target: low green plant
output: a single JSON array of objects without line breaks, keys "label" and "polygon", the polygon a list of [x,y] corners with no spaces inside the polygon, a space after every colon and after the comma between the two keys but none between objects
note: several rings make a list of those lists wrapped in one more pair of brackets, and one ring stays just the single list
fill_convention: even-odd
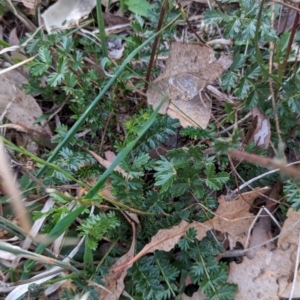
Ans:
[{"label": "low green plant", "polygon": [[[217,197],[226,184],[234,186],[236,182],[229,173],[231,169],[227,156],[223,155],[229,147],[238,147],[240,142],[240,131],[234,129],[230,142],[219,140],[216,124],[210,124],[206,130],[192,127],[181,129],[178,120],[157,114],[159,109],[146,108],[138,109],[144,105],[122,100],[143,86],[151,49],[150,41],[161,34],[161,40],[168,41],[175,31],[175,15],[179,12],[170,4],[165,23],[174,20],[160,32],[155,33],[155,26],[149,26],[142,17],[135,15],[131,25],[134,31],[126,40],[123,62],[117,67],[106,60],[107,53],[94,37],[74,35],[74,31],[46,35],[40,31],[27,46],[27,53],[37,58],[30,63],[29,83],[23,87],[27,92],[39,97],[44,101],[50,100],[57,105],[67,105],[66,115],[72,119],[71,126],[61,125],[56,127],[56,136],[51,141],[58,144],[52,152],[46,153],[47,161],[29,156],[42,166],[34,175],[45,185],[54,189],[48,190],[55,204],[47,213],[33,212],[33,219],[47,217],[42,232],[51,238],[36,247],[37,254],[45,251],[50,242],[68,230],[68,234],[86,238],[81,253],[70,264],[77,267],[72,277],[79,293],[90,292],[90,299],[99,299],[97,291],[89,282],[105,285],[104,280],[111,265],[130,249],[132,237],[132,228],[123,211],[134,212],[139,220],[136,236],[136,252],[140,251],[159,230],[172,228],[183,220],[203,222],[213,217],[213,211],[218,207]],[[290,130],[294,128],[295,137],[299,131],[297,127],[300,110],[298,103],[299,73],[290,73],[281,77],[280,70],[267,75],[269,50],[262,50],[262,61],[257,51],[257,44],[275,43],[274,62],[280,64],[287,47],[288,33],[278,37],[269,20],[270,10],[259,3],[248,0],[235,1],[221,0],[219,6],[228,5],[226,11],[219,9],[206,10],[203,20],[208,24],[222,26],[225,38],[234,39],[233,50],[234,54],[233,63],[221,79],[222,91],[231,93],[241,101],[239,111],[243,114],[257,105],[270,118],[277,114],[281,120],[289,118],[282,126],[282,134],[288,145],[292,145]],[[195,230],[189,230],[170,252],[156,251],[135,262],[124,280],[127,292],[135,299],[178,299],[183,292],[190,296],[199,289],[205,294],[205,299],[233,300],[238,286],[227,282],[228,265],[215,259],[216,255],[223,251],[222,242],[210,233],[203,240],[197,241]],[[155,0],[151,10],[140,6],[135,0],[122,1],[121,6],[148,18],[152,22],[158,19],[160,2]],[[89,148],[99,155],[104,155],[102,137],[118,155],[107,170],[83,149]],[[165,155],[153,157],[150,151],[164,145],[174,135],[191,145],[168,150]],[[298,182],[288,181],[284,184],[287,200],[295,209],[299,209]],[[262,172],[262,168],[244,162],[236,168],[244,178],[254,177]],[[274,79],[276,93],[284,98],[278,104],[275,113],[266,96],[270,94],[269,79]],[[75,183],[85,189],[85,194],[70,195],[59,192],[60,186]],[[229,125],[235,122],[235,107],[229,104],[225,106],[226,115],[221,123]],[[21,279],[27,279],[32,273],[34,260],[26,260]],[[96,67],[90,68],[84,64],[87,56],[106,69],[102,72]],[[64,290],[62,296],[66,299],[74,299],[74,290]],[[76,137],[75,132],[88,130],[90,134],[85,138]],[[26,155],[26,151],[4,141],[12,149]],[[128,114],[122,122],[118,122],[118,113],[124,111]],[[246,151],[263,154],[250,144]],[[164,55],[167,51],[162,41],[158,53]],[[138,59],[142,67],[134,68],[132,58]],[[213,145],[215,153],[209,154],[207,145]],[[101,193],[106,188],[110,190],[111,197]],[[116,166],[122,167],[123,172],[115,171]],[[271,140],[277,143],[277,136],[273,135]],[[66,254],[69,248],[65,247],[61,250]],[[185,284],[188,277],[193,284]],[[122,135],[117,129],[121,123]],[[80,226],[74,223],[80,217]],[[77,272],[78,266],[82,266],[82,272]],[[267,183],[271,183],[276,179],[272,178]],[[100,250],[107,246],[105,253]],[[98,1],[98,19],[100,6]],[[99,139],[99,130],[103,136]],[[27,187],[36,185],[32,182]],[[134,86],[128,83],[133,80]],[[266,183],[260,180],[257,184]]]}]

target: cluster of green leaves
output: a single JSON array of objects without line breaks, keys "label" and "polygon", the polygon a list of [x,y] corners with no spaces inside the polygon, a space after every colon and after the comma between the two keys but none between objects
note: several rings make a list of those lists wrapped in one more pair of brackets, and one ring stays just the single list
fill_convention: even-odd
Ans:
[{"label": "cluster of green leaves", "polygon": [[[256,53],[256,44],[269,42],[277,39],[277,35],[272,26],[270,20],[268,7],[263,9],[260,21],[261,25],[259,29],[258,39],[256,39],[257,17],[260,7],[260,3],[247,0],[238,1],[227,0],[218,2],[226,3],[227,8],[225,13],[219,9],[207,10],[204,14],[204,21],[209,24],[220,25],[224,28],[224,37],[235,40],[233,53],[235,53],[233,62],[230,68],[222,77],[222,86],[225,91],[233,91],[234,95],[245,102],[249,108],[253,108],[266,94],[262,95],[261,91],[265,83],[265,78],[262,79],[263,72]],[[234,8],[233,3],[239,4],[239,9]]]},{"label": "cluster of green leaves", "polygon": [[[166,116],[162,115],[158,115],[156,119],[153,124],[145,134],[133,150],[135,155],[137,155],[143,152],[146,153],[151,149],[155,148],[161,143],[166,143],[170,135],[174,135],[177,131],[177,128],[181,125],[177,119],[172,119]],[[115,148],[119,151],[125,147],[129,143],[133,141],[141,130],[145,121],[149,119],[149,117],[154,110],[150,107],[146,109],[142,109],[136,114],[129,119],[124,122],[124,126],[127,133],[125,139],[122,141],[116,141]]]},{"label": "cluster of green leaves", "polygon": [[[84,203],[84,209],[80,215],[82,222],[76,229],[79,237],[86,236],[85,255],[77,260],[92,262],[96,255],[100,255],[100,265],[87,264],[83,276],[103,285],[102,280],[112,263],[128,250],[132,236],[131,228],[119,211],[125,207],[140,212],[140,224],[143,230],[137,233],[137,250],[141,249],[159,229],[166,229],[178,224],[183,220],[189,221],[196,220],[204,221],[213,216],[202,208],[212,210],[216,208],[217,202],[211,193],[221,190],[230,177],[224,170],[225,163],[216,168],[219,158],[205,154],[205,146],[195,146],[170,150],[166,155],[155,160],[150,157],[149,151],[168,141],[169,137],[178,133],[179,122],[168,117],[159,115],[149,129],[139,141],[120,165],[126,174],[115,171],[110,174],[109,179],[114,202],[107,198],[97,195],[86,201],[55,192],[50,195],[56,203],[46,214],[36,213],[35,218],[46,216],[48,220],[43,232],[49,232],[68,215],[72,214]],[[95,39],[84,37],[72,37],[73,31],[46,35],[38,33],[27,46],[27,52],[31,55],[36,55],[36,60],[30,63],[29,83],[26,87],[27,92],[38,95],[43,99],[50,99],[57,104],[66,103],[74,121],[78,119],[108,81],[107,77],[96,72],[97,68],[88,69],[83,61],[85,57],[92,57],[97,63],[101,61],[101,48]],[[220,243],[211,237],[200,242],[196,240],[194,232],[189,232],[170,253],[158,252],[148,255],[134,264],[125,282],[135,299],[168,299],[177,297],[184,292],[189,293],[189,288],[185,286],[185,280],[188,275],[192,278],[194,285],[206,294],[207,299],[233,299],[236,287],[227,283],[226,266],[213,258],[221,249]],[[129,64],[126,70],[121,73],[117,83],[114,87],[90,114],[80,130],[90,129],[90,136],[97,145],[97,130],[105,128],[118,154],[134,141],[147,123],[154,110],[149,108],[141,110],[129,118],[123,123],[125,135],[122,140],[116,133],[115,111],[121,106],[127,113],[132,106],[115,100],[132,93],[132,87],[127,84],[128,80],[135,79],[135,88],[141,88],[146,72],[146,64],[151,54],[151,46],[147,45],[135,58],[142,62],[142,68],[135,68]],[[79,146],[90,147],[89,143],[78,137],[73,137],[63,149],[53,163],[66,173],[49,168],[43,179],[43,183],[50,187],[69,183],[71,177],[81,181],[101,176],[105,170],[88,154]],[[150,36],[156,28],[148,26],[141,17],[135,16],[132,26],[135,33],[126,38],[125,56],[142,43],[144,38]],[[181,137],[198,138],[212,138],[209,132],[189,127],[181,131]],[[103,255],[99,250],[104,236],[113,242],[120,241],[122,246],[113,247]],[[156,24],[160,10],[160,1],[154,1],[151,11],[146,10],[150,21]],[[57,135],[52,141],[58,143],[64,140],[68,133],[68,127],[63,125],[56,128]],[[124,2],[131,10],[136,9],[143,16],[147,7],[140,8],[135,0],[129,0]],[[254,63],[248,77],[253,81],[261,74],[259,68]],[[86,290],[88,284],[74,274],[78,291]],[[174,28],[170,28],[160,35],[163,42],[173,36]],[[93,214],[90,214],[92,204],[105,204],[105,213],[96,207]],[[162,41],[159,52],[164,55],[166,48]],[[108,64],[108,72],[113,76],[115,68]],[[91,292],[90,297],[97,299],[97,293],[90,287]],[[168,20],[174,17],[173,7],[168,13]],[[65,298],[73,298],[71,291],[65,291]],[[236,63],[239,67],[233,71],[239,73],[242,68],[241,63]],[[232,13],[235,19],[243,16]],[[107,209],[112,202],[114,210]],[[70,212],[70,202],[75,204]],[[246,34],[251,34],[251,27]],[[110,117],[111,122],[106,126]]]},{"label": "cluster of green leaves", "polygon": [[190,229],[185,236],[180,240],[179,244],[180,250],[181,248],[180,260],[187,270],[193,283],[199,286],[201,290],[205,295],[205,300],[210,300],[214,299],[227,300],[234,299],[235,294],[237,291],[237,285],[227,283],[227,277],[228,279],[227,270],[228,266],[224,263],[218,263],[215,257],[218,253],[222,252],[222,247],[220,242],[216,241],[216,239],[210,232],[208,236],[199,242],[196,238],[196,230]]},{"label": "cluster of green leaves", "polygon": [[166,158],[162,157],[156,164],[155,169],[156,171],[155,175],[156,181],[155,186],[159,186],[161,188],[161,192],[165,192],[174,197],[178,197],[181,196],[187,192],[191,192],[199,199],[203,199],[205,192],[205,187],[214,190],[220,190],[222,186],[229,178],[228,174],[224,172],[216,172],[214,163],[214,157],[208,157],[204,155],[204,147],[200,146],[193,146],[189,148],[176,149],[169,151]]},{"label": "cluster of green leaves", "polygon": [[116,217],[114,212],[112,211],[105,213],[99,213],[96,215],[91,215],[83,221],[81,225],[76,229],[80,232],[78,237],[86,235],[87,243],[90,249],[96,250],[98,243],[103,237],[108,232],[114,229],[120,225],[119,221]]},{"label": "cluster of green leaves", "polygon": [[286,197],[286,201],[291,204],[293,209],[297,211],[300,209],[300,185],[299,181],[293,180],[287,180],[285,183],[283,190]]},{"label": "cluster of green leaves", "polygon": [[[168,254],[161,251],[156,251],[153,255],[142,258],[128,271],[133,283],[128,286],[132,291],[132,294],[136,295],[136,299],[167,299],[174,298],[179,294],[185,293],[190,297],[199,287],[205,295],[205,300],[212,300],[214,299],[227,300],[233,299],[237,290],[237,285],[227,283],[227,265],[223,263],[219,263],[214,257],[222,251],[221,243],[215,239],[211,234],[199,242],[196,238],[196,232],[190,229],[185,236],[180,240],[178,246]],[[192,281],[192,285],[186,285],[186,279],[188,275]]]},{"label": "cluster of green leaves", "polygon": [[[95,98],[107,81],[102,72],[98,72],[96,68],[88,68],[84,62],[84,58],[100,52],[100,47],[96,42],[85,37],[73,39],[71,30],[69,34],[57,33],[49,35],[45,35],[40,31],[27,46],[27,52],[31,55],[36,55],[36,59],[28,64],[30,68],[29,80],[29,84],[25,85],[26,92],[36,95],[40,95],[44,100],[48,99],[52,101],[56,104],[66,103],[71,112],[71,116],[74,121],[78,119],[82,115],[89,105],[91,100]],[[101,101],[98,106],[89,116],[83,128],[89,128],[94,136],[97,130],[103,128],[108,116],[113,109],[114,101]]]}]

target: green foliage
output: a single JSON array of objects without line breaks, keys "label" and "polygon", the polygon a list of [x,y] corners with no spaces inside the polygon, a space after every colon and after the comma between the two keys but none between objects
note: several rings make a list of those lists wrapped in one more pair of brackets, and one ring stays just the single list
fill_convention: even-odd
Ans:
[{"label": "green foliage", "polygon": [[101,213],[95,215],[91,215],[83,221],[81,225],[76,229],[80,232],[78,237],[86,235],[88,245],[92,250],[96,250],[99,242],[105,234],[119,226],[119,221],[116,217],[114,212],[110,210],[110,212],[105,214]]},{"label": "green foliage", "polygon": [[146,17],[149,15],[149,10],[153,9],[152,8],[148,1],[144,0],[126,0],[125,3],[128,7],[129,10],[138,15]]},{"label": "green foliage", "polygon": [[[165,115],[158,115],[156,119],[153,124],[135,147],[134,152],[136,154],[147,152],[151,149],[156,148],[160,143],[164,143],[168,140],[169,136],[175,135],[180,124],[177,119],[172,119]],[[138,133],[140,132],[143,125],[153,111],[152,107],[148,107],[148,108],[144,110],[140,110],[137,114],[133,116],[128,120],[124,122],[124,126],[126,129],[127,133],[126,137],[123,142],[117,142],[115,147],[119,152],[126,145],[135,139]]]},{"label": "green foliage", "polygon": [[143,299],[170,299],[171,296],[175,296],[178,289],[175,283],[178,276],[180,272],[172,263],[170,256],[163,252],[156,252],[153,256],[143,258],[136,263],[130,271],[130,275],[133,281],[133,286],[131,287],[135,290],[135,294]]},{"label": "green foliage", "polygon": [[[130,63],[114,77],[120,68],[111,63],[105,65],[105,74],[96,67],[90,67],[83,58],[93,59],[96,66],[103,66],[103,53],[96,38],[72,34],[74,30],[47,35],[39,31],[27,45],[27,53],[36,56],[35,60],[29,63],[30,71],[29,82],[25,87],[27,92],[52,101],[57,105],[65,105],[66,111],[61,115],[72,123],[79,119],[90,107],[91,100],[104,90],[103,97],[80,126],[80,131],[89,133],[83,138],[74,135],[69,139],[69,126],[63,125],[57,126],[53,143],[64,143],[53,160],[52,153],[45,153],[64,173],[49,168],[42,179],[43,184],[55,187],[56,191],[49,194],[56,203],[47,213],[33,212],[35,219],[47,217],[42,232],[59,235],[69,227],[65,235],[86,237],[84,255],[80,252],[71,264],[81,261],[88,262],[80,275],[74,274],[74,281],[79,292],[90,290],[92,299],[98,299],[96,289],[88,285],[91,279],[97,284],[106,285],[103,281],[111,265],[129,250],[133,237],[139,252],[159,230],[170,228],[179,224],[182,220],[203,222],[213,217],[213,212],[218,206],[216,192],[221,191],[225,183],[233,184],[230,180],[227,156],[222,156],[229,147],[239,147],[241,133],[237,130],[232,133],[230,142],[217,139],[217,124],[210,124],[207,130],[191,127],[181,129],[178,120],[159,114],[150,127],[153,108],[139,109],[144,103],[126,99],[136,99],[136,89],[142,89],[152,46],[147,44],[134,57],[142,67]],[[234,299],[237,286],[227,283],[227,264],[216,261],[215,256],[223,250],[220,242],[210,235],[201,241],[197,241],[195,232],[191,229],[169,253],[158,251],[151,253],[134,263],[125,279],[126,290],[135,299],[175,299],[191,288],[185,285],[185,280],[189,275],[195,287],[205,293],[206,299]],[[223,1],[229,8],[223,12],[219,9],[206,11],[204,19],[207,24],[223,26],[225,38],[234,39],[234,61],[230,68],[222,77],[222,89],[243,101],[239,109],[226,103],[224,122],[235,123],[236,111],[243,114],[258,104],[270,117],[274,113],[266,101],[269,91],[264,70],[267,66],[268,52],[262,49],[263,65],[259,63],[255,52],[257,43],[276,41],[275,61],[279,63],[283,59],[288,40],[287,34],[278,40],[269,20],[269,11],[266,6],[263,11],[258,41],[255,36],[259,3],[248,0],[236,1]],[[126,4],[129,10],[135,13],[131,25],[133,33],[127,37],[124,53],[125,58],[156,30],[156,26],[148,26],[151,22],[156,25],[161,7],[161,1],[146,1],[126,0]],[[284,82],[282,89],[284,99],[277,105],[281,119],[293,114],[283,126],[286,133],[292,125],[296,125],[300,108],[298,103],[299,77],[297,73]],[[114,148],[119,155],[114,166],[107,170],[83,149],[88,148],[104,158],[104,150]],[[155,160],[150,158],[150,150],[167,144],[170,137],[180,133],[178,140],[189,147],[176,147]],[[167,42],[176,34],[174,26],[161,33],[161,42],[157,55],[167,55]],[[73,178],[82,180],[81,185],[87,189],[87,196],[68,190],[73,196],[59,192],[59,187],[74,186]],[[288,191],[296,188],[296,183],[288,182],[286,191],[288,200],[297,210],[300,206],[299,195]],[[260,171],[259,167],[251,167],[242,164],[240,172],[245,178]],[[166,20],[174,19],[176,8],[170,0]],[[134,237],[132,233],[131,218],[139,220]],[[109,78],[116,78],[115,85],[109,90],[105,90]],[[208,144],[213,146],[218,155],[212,156],[207,149]],[[65,297],[71,299],[75,296],[72,291],[64,291]],[[111,170],[118,164],[126,173]],[[95,179],[98,183],[89,189],[88,185]],[[102,188],[112,193],[112,198],[108,193],[104,195]],[[135,145],[131,145],[146,131]],[[127,116],[120,121],[120,114]],[[126,212],[135,212],[136,216],[131,215]],[[147,22],[141,17],[147,15]],[[152,73],[158,75],[157,68]]]},{"label": "green foliage", "polygon": [[161,187],[161,193],[167,192],[173,196],[177,197],[189,192],[194,194],[200,200],[202,200],[206,192],[205,191],[206,187],[207,187],[213,190],[219,190],[223,184],[229,179],[228,174],[222,172],[216,173],[214,165],[211,163],[212,159],[204,155],[202,146],[193,146],[188,149],[177,149],[169,151],[167,155],[169,159],[163,158],[156,163],[155,168],[156,172],[155,175],[156,181],[155,186]]},{"label": "green foliage", "polygon": [[221,243],[220,245],[211,234],[199,242],[195,237],[196,233],[192,230],[191,230],[179,241],[179,246],[182,251],[181,254],[180,259],[187,270],[193,283],[199,286],[201,291],[206,295],[205,299],[220,299],[228,300],[233,299],[237,290],[237,285],[227,283],[227,265],[223,263],[218,263],[215,258],[215,256],[222,251]]},{"label": "green foliage", "polygon": [[223,74],[221,81],[222,88],[226,91],[233,91],[234,95],[245,102],[249,108],[253,108],[265,96],[258,92],[262,89],[259,81],[264,82],[263,74],[255,53],[255,43],[265,43],[271,41],[276,41],[277,37],[276,33],[270,21],[268,8],[263,9],[261,20],[262,25],[260,26],[258,34],[258,40],[255,39],[257,18],[260,6],[259,2],[254,3],[250,0],[234,1],[226,1],[219,1],[225,3],[238,3],[241,9],[229,9],[224,12],[218,10],[207,10],[204,14],[204,21],[209,24],[217,24],[223,26],[224,30],[224,37],[236,40],[233,52],[235,53],[233,62],[228,71]]},{"label": "green foliage", "polygon": [[298,181],[294,180],[288,180],[285,182],[284,189],[283,187],[286,198],[286,201],[291,204],[292,204],[292,208],[297,211],[300,209],[300,185]]}]

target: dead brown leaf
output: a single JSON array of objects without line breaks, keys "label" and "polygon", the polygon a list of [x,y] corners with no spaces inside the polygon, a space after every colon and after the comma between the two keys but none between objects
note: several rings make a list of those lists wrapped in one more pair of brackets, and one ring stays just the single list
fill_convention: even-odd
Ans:
[{"label": "dead brown leaf", "polygon": [[[239,289],[235,299],[238,300],[251,300],[255,299],[274,300],[279,299],[280,290],[277,281],[280,277],[282,281],[281,285],[285,287],[288,283],[288,280],[295,265],[295,256],[292,255],[296,250],[298,246],[294,245],[285,251],[277,248],[275,251],[270,251],[266,248],[259,249],[253,259],[244,258],[242,264],[237,264],[234,262],[230,263],[229,281],[238,284]],[[299,297],[300,295],[294,295],[294,297]]]},{"label": "dead brown leaf", "polygon": [[42,15],[43,20],[45,26],[48,33],[55,29],[55,30],[60,29],[58,30],[66,29],[73,25],[78,25],[79,21],[87,16],[92,10],[96,5],[96,0],[80,0],[76,1],[72,0],[59,0],[54,4],[47,9]]},{"label": "dead brown leaf", "polygon": [[[278,238],[277,249],[274,251],[270,251],[267,244],[257,250],[255,257],[251,259],[244,257],[242,264],[230,263],[229,281],[238,284],[239,289],[235,299],[240,300],[260,299],[273,300],[292,297],[294,299],[300,297],[300,271],[294,274],[295,267],[298,248],[300,227],[299,222],[300,216],[300,212],[294,212],[291,207],[287,213],[287,217],[281,230],[282,235]],[[296,277],[293,294],[291,297],[293,282],[295,275]]]},{"label": "dead brown leaf", "polygon": [[159,250],[168,252],[177,244],[182,236],[186,233],[188,229],[193,228],[197,231],[197,239],[202,240],[206,235],[207,231],[212,230],[216,230],[228,233],[234,241],[239,241],[244,245],[249,227],[254,218],[253,214],[249,213],[249,209],[258,195],[258,192],[262,193],[266,191],[266,189],[261,189],[242,194],[242,195],[238,200],[227,203],[222,195],[219,200],[219,205],[214,218],[203,223],[195,222],[189,223],[183,220],[180,224],[169,229],[160,229],[155,236],[153,236],[151,240],[133,259],[122,266],[115,268],[114,271],[117,272],[130,265],[146,254]]},{"label": "dead brown leaf", "polygon": [[124,279],[127,274],[127,270],[133,265],[128,263],[127,267],[118,272],[114,272],[115,269],[125,264],[133,259],[134,255],[136,235],[136,230],[134,222],[131,222],[133,232],[132,243],[130,248],[128,252],[123,256],[119,259],[111,266],[107,275],[104,279],[105,283],[106,290],[102,289],[100,293],[100,298],[103,300],[118,300],[124,290],[125,285],[124,284]]},{"label": "dead brown leaf", "polygon": [[[281,232],[285,232],[289,227],[293,226],[293,229],[288,232],[290,233],[281,236],[278,238],[278,242],[277,244],[278,248],[286,249],[290,244],[298,244],[298,240],[300,232],[300,221],[299,223],[300,215],[300,211],[294,211],[293,208],[289,208],[288,212],[287,213],[287,219],[286,219],[282,228]],[[296,223],[297,222],[298,222],[298,223],[294,226],[292,225]]]},{"label": "dead brown leaf", "polygon": [[41,1],[35,0],[22,0],[23,5],[28,8],[31,9],[35,9],[38,3],[39,2]]},{"label": "dead brown leaf", "polygon": [[[244,245],[245,245],[246,240],[249,228],[255,217],[249,210],[253,204],[254,200],[258,197],[260,193],[265,194],[269,189],[263,188],[241,194],[238,199],[233,201],[227,202],[224,196],[219,197],[219,204],[218,208],[215,213],[215,217],[211,220],[206,221],[204,224],[208,225],[212,229],[214,229],[224,233],[227,232],[235,242],[238,241]],[[198,234],[197,239],[203,238],[203,232],[200,237],[198,232]]]},{"label": "dead brown leaf", "polygon": [[[19,45],[20,43],[19,39],[17,35],[17,29],[16,27],[12,29],[9,35],[9,44],[12,46]],[[17,57],[22,60],[26,60],[27,58],[26,56],[16,51],[11,51],[11,56],[13,57]]]},{"label": "dead brown leaf", "polygon": [[252,228],[248,228],[251,230],[251,237],[249,245],[243,245],[247,248],[254,248],[250,250],[246,254],[249,259],[253,259],[256,253],[259,248],[255,248],[257,246],[263,244],[267,247],[270,251],[275,249],[276,247],[274,242],[270,242],[266,244],[265,243],[269,241],[272,237],[271,227],[272,221],[270,214],[274,211],[276,202],[273,202],[279,199],[279,192],[281,188],[281,183],[277,182],[267,194],[265,199],[261,199],[266,204],[260,210],[257,216],[255,223]]},{"label": "dead brown leaf", "polygon": [[277,31],[278,35],[284,32],[285,31],[289,31],[292,29],[295,19],[297,12],[298,11],[284,7],[278,18],[273,27]]},{"label": "dead brown leaf", "polygon": [[27,95],[20,87],[22,83],[27,83],[27,79],[23,76],[16,70],[11,71],[0,75],[0,87],[1,91],[0,98],[0,112],[4,114],[5,117],[13,123],[21,124],[27,127],[27,128],[34,129],[41,132],[44,131],[51,135],[51,131],[48,125],[43,129],[39,124],[34,124],[37,118],[41,116],[43,113],[40,107],[36,101],[31,95]]},{"label": "dead brown leaf", "polygon": [[270,126],[270,122],[268,118],[263,114],[261,112],[256,106],[252,111],[252,116],[255,117],[257,116],[257,124],[256,129],[253,134],[253,140],[255,144],[259,147],[263,149],[267,149],[269,145],[271,133]]},{"label": "dead brown leaf", "polygon": [[[94,152],[88,149],[84,149],[88,152],[103,166],[106,168],[109,168],[112,162],[113,161],[106,160],[104,159]],[[118,166],[114,168],[114,170],[120,172],[123,176],[127,178],[131,178],[131,176],[124,171],[121,167]],[[109,155],[111,155],[110,153]]]},{"label": "dead brown leaf", "polygon": [[198,125],[205,129],[210,119],[211,105],[210,100],[201,92],[207,84],[211,83],[217,79],[224,71],[228,69],[232,62],[232,58],[222,54],[219,60],[215,58],[216,53],[208,46],[197,44],[185,44],[174,42],[171,46],[169,55],[164,72],[153,82],[147,93],[148,103],[156,108],[165,94],[168,98],[162,106],[159,112],[163,114],[167,114],[180,120],[181,124],[185,127],[189,125],[193,126]]}]

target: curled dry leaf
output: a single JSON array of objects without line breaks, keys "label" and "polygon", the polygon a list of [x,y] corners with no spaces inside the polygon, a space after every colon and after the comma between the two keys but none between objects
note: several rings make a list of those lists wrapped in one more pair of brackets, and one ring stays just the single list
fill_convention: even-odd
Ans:
[{"label": "curled dry leaf", "polygon": [[[297,275],[294,272],[299,244],[300,221],[300,212],[295,212],[291,207],[287,213],[287,217],[281,230],[281,236],[278,237],[277,249],[268,250],[268,244],[258,249],[254,258],[250,260],[248,257],[244,257],[242,264],[230,263],[229,281],[238,284],[239,289],[235,299],[239,300],[266,299],[274,300],[286,298],[300,298],[300,271],[298,267]],[[293,281],[296,275],[296,279],[292,297],[291,296]],[[270,197],[274,197],[271,192]]]},{"label": "curled dry leaf", "polygon": [[273,28],[276,30],[278,35],[284,32],[285,31],[290,31],[292,28],[294,24],[295,18],[297,14],[297,11],[286,7],[283,7],[281,12],[278,18],[274,24]]},{"label": "curled dry leaf", "polygon": [[124,268],[118,272],[114,272],[114,269],[124,265],[124,264],[133,259],[134,255],[136,235],[135,225],[132,221],[132,228],[133,232],[132,243],[130,248],[128,252],[114,263],[110,268],[107,275],[104,279],[105,283],[105,289],[100,290],[100,296],[102,300],[116,300],[120,297],[124,290],[125,285],[124,284],[124,279],[127,274],[127,269],[131,267],[132,264],[128,264],[126,268]]},{"label": "curled dry leaf", "polygon": [[[20,42],[18,37],[17,34],[17,29],[16,27],[12,29],[9,35],[9,43],[12,47],[13,46],[19,45]],[[16,51],[11,51],[11,56],[13,57],[17,57],[22,60],[26,60],[27,58],[26,56]]]},{"label": "curled dry leaf", "polygon": [[248,230],[250,225],[254,218],[253,214],[249,213],[249,210],[254,201],[260,193],[265,193],[268,189],[259,189],[242,194],[238,200],[230,202],[225,201],[224,196],[221,196],[219,200],[219,205],[214,218],[203,223],[195,222],[189,223],[183,220],[180,224],[169,229],[162,229],[158,231],[156,235],[152,237],[151,241],[130,261],[124,265],[117,268],[113,271],[118,272],[128,265],[133,263],[146,254],[159,250],[168,252],[177,244],[182,236],[184,236],[188,229],[193,228],[197,231],[197,240],[202,240],[206,235],[208,230],[217,230],[221,232],[227,232],[234,241],[238,241],[244,244],[246,240]]},{"label": "curled dry leaf", "polygon": [[51,131],[48,125],[43,128],[39,125],[34,123],[37,118],[41,116],[43,112],[40,107],[35,100],[31,95],[27,95],[24,91],[20,89],[20,85],[27,82],[26,78],[21,75],[18,71],[13,70],[8,73],[0,74],[0,87],[1,91],[0,98],[0,113],[5,115],[3,116],[13,123],[18,123],[23,125],[30,129],[34,129],[40,132],[44,132],[51,135]]},{"label": "curled dry leaf", "polygon": [[[88,149],[84,149],[88,152],[103,166],[106,168],[109,168],[112,162],[113,161],[106,160],[104,159],[94,152]],[[114,168],[114,170],[120,172],[123,176],[127,178],[131,178],[131,176],[124,171],[121,167],[118,166]],[[110,155],[112,154],[107,154]]]},{"label": "curled dry leaf", "polygon": [[35,0],[22,0],[23,5],[28,8],[34,10],[36,7],[38,3],[39,2],[41,1]]},{"label": "curled dry leaf", "polygon": [[[131,21],[127,18],[113,14],[109,13],[110,12],[105,12],[104,15],[104,20],[106,25],[109,26],[114,26],[124,24],[129,24],[130,22]],[[103,4],[103,1],[102,2]]]},{"label": "curled dry leaf", "polygon": [[257,125],[255,130],[253,134],[253,140],[255,144],[259,147],[263,149],[267,149],[269,145],[271,133],[270,126],[270,122],[268,118],[264,115],[261,112],[256,106],[252,111],[252,115],[253,117],[257,117]]},{"label": "curled dry leaf", "polygon": [[77,25],[81,19],[85,18],[92,10],[96,4],[96,0],[60,0],[46,10],[42,15],[43,20],[47,31],[49,34],[53,30],[58,30],[66,29],[72,25]]},{"label": "curled dry leaf", "polygon": [[180,120],[182,127],[199,125],[203,128],[206,128],[210,118],[211,106],[210,100],[201,91],[205,88],[207,84],[211,83],[220,77],[223,72],[228,69],[232,62],[232,57],[226,56],[222,54],[219,59],[215,58],[216,53],[208,46],[197,44],[185,44],[174,42],[171,46],[169,55],[164,72],[152,84],[147,93],[148,103],[157,108],[164,95],[167,97],[159,112],[163,114],[167,114]]}]

